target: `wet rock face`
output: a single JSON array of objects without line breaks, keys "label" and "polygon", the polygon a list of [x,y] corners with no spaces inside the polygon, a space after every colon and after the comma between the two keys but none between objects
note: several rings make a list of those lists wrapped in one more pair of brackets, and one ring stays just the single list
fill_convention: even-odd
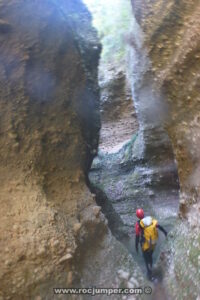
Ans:
[{"label": "wet rock face", "polygon": [[115,152],[120,149],[123,144],[128,141],[131,137],[138,129],[138,124],[135,110],[132,97],[130,84],[127,77],[126,71],[119,68],[111,64],[108,66],[100,62],[99,78],[100,90],[100,98],[101,120],[102,124],[100,134],[100,142],[99,147],[100,151],[109,152]]},{"label": "wet rock face", "polygon": [[170,119],[168,122],[168,129],[173,145],[178,165],[182,193],[181,206],[182,214],[185,215],[192,203],[198,202],[199,196],[199,182],[197,178],[199,177],[199,155],[198,151],[199,145],[199,102],[199,77],[200,41],[199,34],[200,24],[199,17],[200,7],[198,1],[165,1],[147,2],[142,4],[137,1],[132,1],[133,10],[138,21],[144,33],[144,45],[152,64],[152,71],[154,75],[157,87],[163,89],[166,100],[169,106]]},{"label": "wet rock face", "polygon": [[161,130],[145,130],[134,136],[118,153],[108,154],[99,153],[93,162],[89,176],[92,188],[97,196],[97,201],[108,218],[108,223],[113,233],[119,240],[128,239],[128,236],[132,237],[134,234],[134,226],[137,219],[135,214],[137,207],[142,207],[147,215],[152,215],[158,219],[163,225],[169,227],[177,213],[179,200],[179,185],[176,165],[174,163],[174,157],[170,141],[166,133]]},{"label": "wet rock face", "polygon": [[[148,66],[143,73],[143,83],[146,84],[146,79],[149,73],[153,79],[151,86],[158,94],[162,94],[162,99],[158,102],[158,108],[166,104],[169,112],[164,124],[168,132],[173,145],[174,152],[178,165],[178,170],[181,188],[180,211],[180,215],[187,218],[184,222],[178,222],[172,234],[172,239],[169,247],[171,255],[169,255],[168,268],[165,281],[173,299],[185,299],[192,298],[196,299],[199,294],[198,275],[198,255],[197,249],[199,246],[199,212],[200,208],[199,203],[199,131],[200,127],[199,118],[199,108],[200,100],[199,96],[200,48],[200,38],[199,34],[200,26],[200,18],[199,20],[200,8],[199,1],[142,1],[132,0],[133,11],[136,19],[143,33],[143,46],[144,54],[138,56],[148,58],[149,62]],[[141,70],[141,64],[138,70],[139,74]]]},{"label": "wet rock face", "polygon": [[[37,296],[52,298],[52,288],[60,285],[67,286],[77,274],[70,275],[77,246],[95,234],[97,229],[100,235],[107,230],[102,214],[95,215],[92,207],[95,202],[85,183],[85,178],[98,144],[98,134],[100,126],[97,79],[97,69],[100,47],[90,24],[90,15],[80,1],[26,1],[0,1],[0,126],[1,130],[0,141],[0,220],[0,234],[1,238],[0,249],[0,277],[1,285],[0,298],[5,299],[31,299]],[[87,209],[82,212],[87,205]]]},{"label": "wet rock face", "polygon": [[[131,102],[132,100],[131,90],[130,86],[126,77],[125,71],[120,70],[115,67],[110,66],[110,70],[104,70],[104,74],[100,75],[100,79],[101,99],[102,119],[106,121],[115,120],[123,116],[123,110],[127,107],[127,103]],[[120,106],[124,107],[120,112]],[[101,68],[107,68],[102,65]],[[132,104],[133,106],[133,101]]]}]

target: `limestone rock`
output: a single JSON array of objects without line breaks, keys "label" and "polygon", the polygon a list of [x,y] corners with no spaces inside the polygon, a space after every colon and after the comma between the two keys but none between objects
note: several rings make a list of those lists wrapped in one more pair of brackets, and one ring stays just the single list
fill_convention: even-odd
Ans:
[{"label": "limestone rock", "polygon": [[[140,126],[148,127],[152,122],[157,126],[165,128],[169,135],[177,163],[180,186],[180,216],[182,221],[177,222],[173,235],[173,243],[170,243],[171,255],[168,255],[169,264],[165,283],[172,299],[178,297],[182,299],[195,298],[199,295],[198,279],[195,277],[198,272],[197,265],[197,241],[199,237],[199,224],[191,221],[195,219],[197,214],[195,206],[199,201],[200,194],[199,189],[199,181],[200,163],[199,148],[200,142],[198,134],[200,127],[198,120],[200,106],[199,99],[199,80],[200,66],[199,62],[200,44],[200,17],[200,6],[198,1],[190,0],[177,1],[173,0],[146,1],[132,0],[132,5],[138,30],[133,33],[135,41],[141,35],[143,40],[139,42],[144,46],[138,52],[135,46],[132,53],[134,57],[133,68],[138,67],[133,82],[140,122]],[[144,86],[148,92],[150,87],[153,92],[145,93]],[[188,245],[184,244],[187,239]],[[186,225],[184,220],[188,220]]]},{"label": "limestone rock", "polygon": [[118,273],[119,278],[127,280],[129,279],[130,275],[128,272],[121,270],[119,270]]},{"label": "limestone rock", "polygon": [[72,259],[72,255],[69,253],[67,254],[60,259],[59,262],[60,263],[64,263],[62,262],[68,261]]},{"label": "limestone rock", "polygon": [[76,235],[80,230],[82,225],[81,223],[75,223],[73,227],[73,229]]},{"label": "limestone rock", "polygon": [[[3,14],[0,20],[0,109],[1,113],[0,122],[1,133],[0,138],[0,240],[0,295],[5,299],[28,299],[53,298],[53,287],[60,286],[65,286],[67,280],[68,264],[63,271],[61,262],[70,261],[77,246],[77,238],[73,230],[73,225],[78,219],[74,216],[81,215],[87,205],[95,205],[95,201],[87,187],[85,177],[91,164],[94,154],[89,150],[97,148],[100,124],[99,105],[99,92],[97,80],[97,70],[100,51],[100,46],[96,32],[92,27],[90,14],[86,8],[80,0],[60,1],[51,0],[47,1],[33,0],[27,1],[18,0],[0,2],[1,11]],[[77,203],[81,203],[81,210],[77,209]],[[66,254],[67,247],[72,250]]]},{"label": "limestone rock", "polygon": [[101,209],[101,207],[99,206],[94,206],[93,209],[94,214],[97,218],[99,216]]}]

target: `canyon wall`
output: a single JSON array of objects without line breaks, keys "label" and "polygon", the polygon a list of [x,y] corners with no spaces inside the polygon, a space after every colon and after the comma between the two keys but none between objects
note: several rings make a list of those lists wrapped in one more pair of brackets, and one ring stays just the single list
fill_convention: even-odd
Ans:
[{"label": "canyon wall", "polygon": [[130,140],[134,133],[136,133],[138,129],[138,125],[132,97],[130,84],[127,77],[127,71],[111,63],[108,65],[100,63],[99,71],[100,99],[101,122],[102,124],[100,134],[99,150],[105,152],[115,152],[121,148],[126,142]]},{"label": "canyon wall", "polygon": [[[196,299],[200,292],[198,285],[199,277],[199,261],[198,250],[200,246],[199,231],[200,196],[199,183],[199,166],[200,118],[199,114],[200,102],[199,92],[200,56],[200,6],[199,1],[177,1],[173,0],[163,1],[142,1],[132,0],[135,29],[132,37],[133,55],[137,62],[132,64],[136,66],[136,74],[133,74],[133,90],[135,95],[136,107],[138,107],[140,122],[143,126],[149,126],[152,122],[153,126],[161,126],[167,130],[172,143],[177,163],[180,182],[180,216],[182,220],[178,221],[172,234],[169,250],[170,254],[168,268],[165,280],[173,299]],[[144,39],[138,43],[138,31]],[[144,92],[144,88],[151,90],[148,95]],[[145,107],[150,108],[148,113]]]},{"label": "canyon wall", "polygon": [[[100,126],[97,78],[97,69],[100,46],[96,38],[96,33],[87,25],[91,17],[80,1],[67,2],[62,1],[0,1],[0,85],[0,104],[1,118],[0,155],[1,159],[0,168],[0,188],[1,218],[0,227],[1,243],[0,274],[2,299],[27,299],[39,295],[43,291],[52,294],[52,289],[44,290],[48,287],[57,286],[59,282],[65,282],[64,286],[73,279],[70,265],[77,246],[76,235],[80,229],[83,216],[81,207],[87,207],[90,212],[90,204],[95,202],[85,184],[85,177],[94,155],[98,144],[98,133]],[[82,17],[82,31],[77,29],[79,25],[76,16],[78,12]],[[85,30],[88,34],[88,40],[81,38]],[[83,54],[87,51],[89,55],[89,59]],[[106,230],[104,224],[101,230]]]},{"label": "canyon wall", "polygon": [[[99,102],[99,91],[97,81],[97,69],[101,46],[97,39],[96,32],[91,26],[91,16],[81,1],[48,0],[40,1],[9,0],[0,2],[0,152],[0,264],[0,299],[64,299],[68,299],[66,295],[53,296],[53,288],[74,286],[84,287],[92,285],[109,287],[113,284],[118,285],[131,279],[133,272],[139,272],[124,247],[113,238],[107,226],[107,221],[95,201],[95,197],[87,188],[87,174],[97,150],[100,125]],[[74,295],[69,298],[78,299],[83,296]],[[133,285],[139,285],[136,281]],[[143,277],[138,275],[138,279]],[[101,294],[100,299],[104,299]]]},{"label": "canyon wall", "polygon": [[144,42],[143,46],[147,55],[150,59],[150,64],[148,70],[152,75],[155,89],[163,91],[163,97],[161,101],[167,101],[168,114],[166,122],[167,128],[173,144],[174,150],[178,164],[179,175],[181,187],[181,210],[184,215],[192,203],[198,202],[199,186],[198,178],[199,160],[198,150],[199,140],[198,130],[199,122],[199,95],[198,91],[199,85],[199,80],[200,38],[199,34],[200,24],[199,20],[200,6],[198,1],[144,1],[143,3],[132,0],[133,11],[135,16],[142,29],[144,36]]},{"label": "canyon wall", "polygon": [[[53,288],[80,287],[96,286],[101,287],[119,286],[122,282],[125,286],[133,280],[132,286],[140,285],[134,278],[142,281],[142,275],[124,247],[113,238],[107,226],[107,221],[101,211],[100,207],[96,205],[95,197],[87,187],[87,174],[97,150],[100,126],[99,93],[97,74],[98,62],[101,48],[95,31],[91,25],[91,15],[80,0],[67,1],[61,0],[29,0],[0,1],[0,137],[0,254],[0,299],[33,299],[37,300],[48,299],[66,299],[66,295],[54,295]],[[82,296],[74,295],[69,299],[83,299]],[[103,299],[108,296],[99,295],[95,299]]]}]

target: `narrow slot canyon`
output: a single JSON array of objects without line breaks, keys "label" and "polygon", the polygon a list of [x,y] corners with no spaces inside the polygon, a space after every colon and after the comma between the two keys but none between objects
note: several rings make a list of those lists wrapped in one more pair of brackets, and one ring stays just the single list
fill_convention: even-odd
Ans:
[{"label": "narrow slot canyon", "polygon": [[[200,181],[200,159],[199,155],[200,135],[200,98],[199,94],[200,54],[200,6],[198,1],[150,0],[1,0],[0,5],[0,204],[0,300],[50,300],[63,299],[76,300],[103,299],[120,300],[175,300],[200,300],[200,217]],[[143,208],[145,216],[151,216],[168,232],[167,237],[160,231],[153,257],[152,278],[148,277],[141,246],[137,254],[135,246],[135,225],[138,220],[136,213],[137,208]],[[113,289],[120,289],[121,293],[115,293]]]},{"label": "narrow slot canyon", "polygon": [[[93,23],[102,38],[102,53],[99,66],[100,103],[101,120],[100,139],[98,153],[93,162],[89,176],[91,190],[96,196],[97,204],[101,206],[108,221],[108,225],[112,233],[127,249],[141,268],[142,273],[146,276],[146,268],[140,250],[140,255],[135,252],[135,223],[137,222],[136,209],[142,207],[146,215],[154,216],[170,234],[177,217],[179,208],[179,182],[177,168],[170,139],[164,126],[168,113],[167,106],[164,102],[163,97],[156,89],[153,80],[153,74],[148,74],[147,78],[141,78],[144,82],[141,88],[135,91],[133,86],[138,79],[133,77],[132,73],[139,60],[138,55],[142,57],[141,67],[148,70],[148,58],[144,50],[140,48],[141,54],[133,48],[132,42],[136,33],[139,43],[142,43],[142,36],[139,30],[134,32],[138,26],[133,21],[133,16],[131,10],[131,2],[118,1],[113,9],[114,3],[97,1],[95,3],[88,0],[88,5],[93,13]],[[154,268],[154,292],[151,297],[158,299],[166,294],[162,284],[163,272],[161,259],[165,256],[165,242],[161,232],[154,254],[154,261],[159,266]],[[120,37],[116,39],[115,35],[118,28]],[[132,99],[134,95],[137,100]]]}]

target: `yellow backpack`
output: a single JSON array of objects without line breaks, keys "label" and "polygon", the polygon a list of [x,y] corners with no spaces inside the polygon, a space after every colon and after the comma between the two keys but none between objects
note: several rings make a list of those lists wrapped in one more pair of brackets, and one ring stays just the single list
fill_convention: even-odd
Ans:
[{"label": "yellow backpack", "polygon": [[157,220],[153,219],[151,218],[153,217],[145,217],[140,221],[140,225],[143,230],[144,233],[143,234],[144,241],[142,243],[142,250],[144,251],[150,249],[152,249],[153,250],[156,244],[158,237],[158,231],[156,226],[157,224]]}]

